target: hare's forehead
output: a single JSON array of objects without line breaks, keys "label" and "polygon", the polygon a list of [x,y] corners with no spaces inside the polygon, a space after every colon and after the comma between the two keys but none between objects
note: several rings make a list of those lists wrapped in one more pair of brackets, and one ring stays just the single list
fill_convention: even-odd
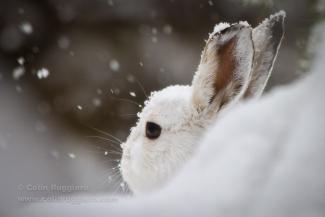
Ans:
[{"label": "hare's forehead", "polygon": [[190,114],[191,109],[190,105],[191,95],[191,88],[188,86],[171,86],[160,91],[154,92],[151,96],[141,114],[141,119],[145,119],[147,121],[159,122],[161,124],[165,125],[166,127],[171,124],[176,124],[173,122],[180,122],[187,118]]}]

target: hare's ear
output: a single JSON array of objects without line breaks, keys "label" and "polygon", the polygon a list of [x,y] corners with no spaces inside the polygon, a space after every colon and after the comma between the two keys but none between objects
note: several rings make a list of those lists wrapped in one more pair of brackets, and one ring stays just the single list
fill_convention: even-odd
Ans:
[{"label": "hare's ear", "polygon": [[261,95],[265,87],[272,70],[284,33],[284,24],[285,12],[281,11],[273,15],[268,19],[265,20],[255,28],[254,27],[252,36],[254,45],[254,53],[253,68],[251,76],[251,80],[249,85],[245,93],[244,98],[257,97]]},{"label": "hare's ear", "polygon": [[215,33],[212,33],[201,56],[201,61],[192,83],[192,102],[197,110],[200,111],[208,109],[211,111],[216,112],[225,105],[235,101],[241,97],[244,93],[248,84],[252,65],[253,55],[252,29],[248,24],[244,23],[235,24],[230,26],[223,23],[215,27]]}]

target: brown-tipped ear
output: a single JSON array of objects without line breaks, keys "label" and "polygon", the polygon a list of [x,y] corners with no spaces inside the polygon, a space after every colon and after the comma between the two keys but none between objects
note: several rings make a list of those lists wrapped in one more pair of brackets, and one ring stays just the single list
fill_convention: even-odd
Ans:
[{"label": "brown-tipped ear", "polygon": [[207,109],[217,112],[222,107],[239,98],[244,92],[247,86],[252,65],[253,55],[252,28],[245,24],[235,24],[211,35],[201,56],[201,61],[192,83],[192,101],[196,109],[200,111]]},{"label": "brown-tipped ear", "polygon": [[244,98],[259,97],[262,93],[265,87],[272,70],[277,54],[283,38],[284,32],[284,24],[285,12],[282,11],[270,16],[270,18],[263,21],[260,25],[253,29],[253,34],[252,34],[254,46],[254,55],[253,66],[250,83],[245,93]]}]

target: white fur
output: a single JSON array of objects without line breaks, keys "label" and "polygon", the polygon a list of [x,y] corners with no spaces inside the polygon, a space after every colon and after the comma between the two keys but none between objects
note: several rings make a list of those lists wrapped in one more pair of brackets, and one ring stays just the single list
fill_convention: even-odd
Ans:
[{"label": "white fur", "polygon": [[[124,179],[128,184],[131,190],[136,193],[152,191],[162,186],[175,175],[184,164],[196,151],[199,139],[209,126],[214,123],[225,98],[229,99],[227,102],[227,108],[231,107],[242,98],[247,88],[249,87],[251,78],[254,52],[252,33],[253,31],[247,22],[242,22],[232,25],[221,23],[214,28],[214,32],[210,35],[209,39],[201,57],[201,62],[195,75],[193,81],[192,86],[171,86],[159,91],[153,92],[149,98],[145,103],[145,107],[139,115],[139,120],[134,128],[133,127],[127,141],[121,145],[123,152],[120,169]],[[234,40],[235,44],[231,54],[227,53],[226,57],[235,60],[233,80],[226,84],[224,89],[216,92],[214,87],[214,83],[223,76],[219,69],[224,60],[216,54],[218,51],[222,52],[222,48],[232,41]],[[146,122],[154,122],[162,127],[161,135],[156,139],[147,139],[145,132]],[[265,80],[261,79],[262,84],[253,90],[263,92]],[[266,26],[264,34],[273,34]],[[275,57],[268,58],[266,63],[273,62]],[[268,52],[268,50],[259,50],[259,54],[264,52]],[[268,76],[270,71],[262,72]],[[240,83],[240,89],[235,87]],[[259,67],[263,70],[263,65]]]},{"label": "white fur", "polygon": [[[196,114],[190,102],[191,98],[191,86],[170,86],[160,91],[154,92],[146,103],[145,107],[139,116],[139,120],[136,127],[132,129],[126,143],[122,144],[123,152],[123,157],[121,163],[121,171],[125,180],[135,192],[139,192],[148,191],[158,187],[168,179],[179,167],[179,166],[191,156],[195,150],[196,142],[200,137],[203,131],[202,124],[207,120],[200,120]],[[158,123],[162,128],[161,136],[156,140],[151,140],[145,137],[145,126],[147,121]]]}]

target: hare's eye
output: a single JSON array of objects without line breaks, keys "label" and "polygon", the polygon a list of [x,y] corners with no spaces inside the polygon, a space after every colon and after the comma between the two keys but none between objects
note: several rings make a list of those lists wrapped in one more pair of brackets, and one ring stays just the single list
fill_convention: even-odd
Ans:
[{"label": "hare's eye", "polygon": [[146,137],[150,139],[155,139],[159,137],[161,133],[161,128],[158,124],[151,122],[147,122],[146,125]]}]

